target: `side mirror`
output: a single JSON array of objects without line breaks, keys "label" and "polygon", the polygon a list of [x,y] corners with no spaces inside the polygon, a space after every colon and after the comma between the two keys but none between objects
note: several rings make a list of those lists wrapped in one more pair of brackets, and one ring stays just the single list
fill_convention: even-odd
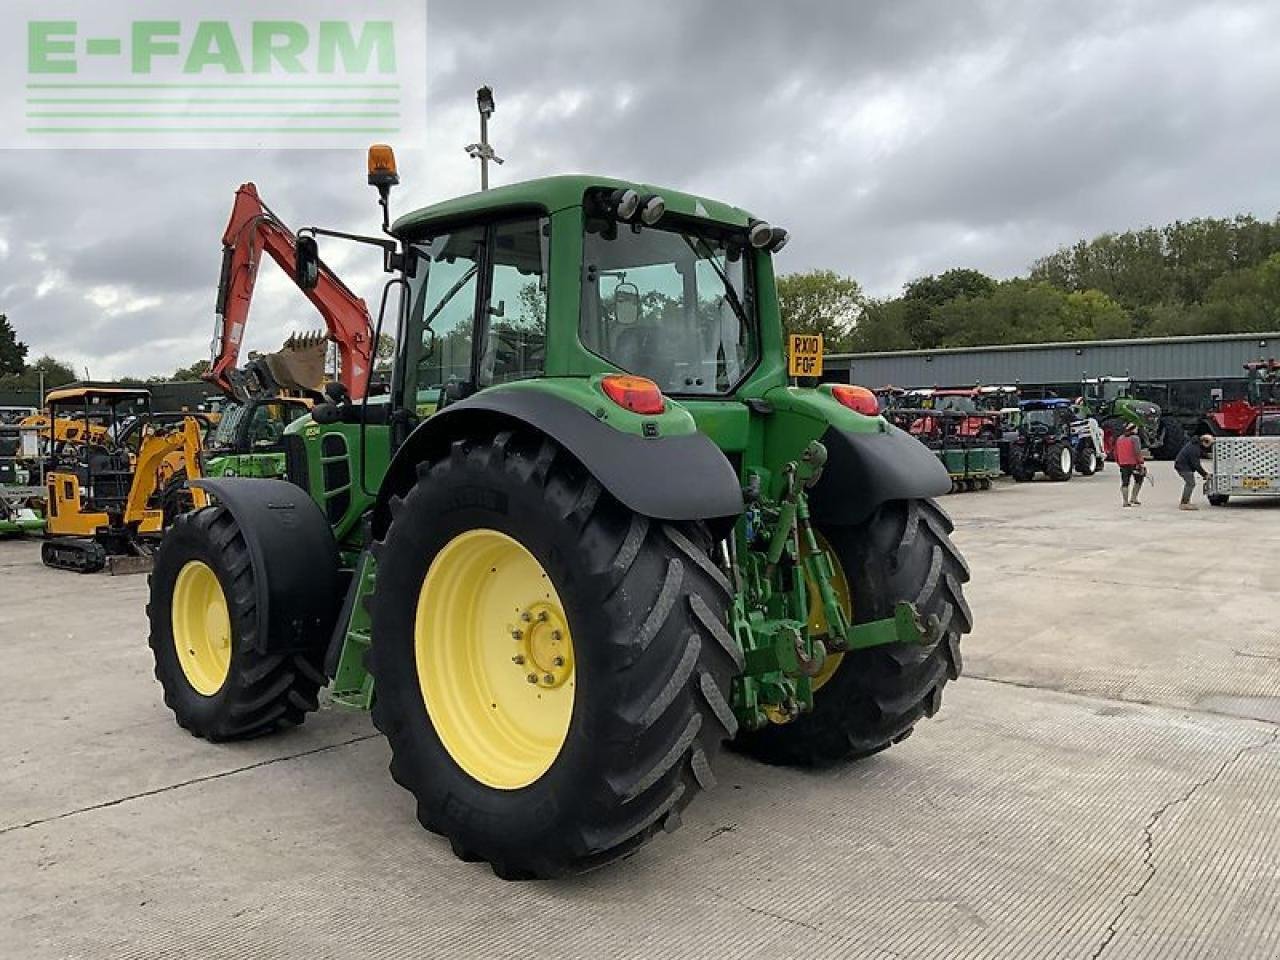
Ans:
[{"label": "side mirror", "polygon": [[314,290],[318,284],[320,269],[320,262],[317,242],[314,236],[308,235],[298,236],[296,243],[295,281],[299,288],[306,290]]},{"label": "side mirror", "polygon": [[616,323],[625,326],[631,326],[640,320],[641,307],[638,289],[634,284],[626,283],[619,283],[615,290],[614,311]]}]

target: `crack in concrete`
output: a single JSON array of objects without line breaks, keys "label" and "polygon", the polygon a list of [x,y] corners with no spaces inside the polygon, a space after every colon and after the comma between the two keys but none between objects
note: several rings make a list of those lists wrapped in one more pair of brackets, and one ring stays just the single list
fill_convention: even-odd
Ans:
[{"label": "crack in concrete", "polygon": [[739,908],[751,914],[765,917],[812,932],[829,941],[872,948],[883,955],[894,958],[902,958],[903,955],[889,948],[869,943],[864,940],[823,929],[813,924],[760,907],[754,906],[710,888],[704,888],[713,898]]},{"label": "crack in concrete", "polygon": [[381,734],[373,733],[361,735],[342,741],[287,755],[267,759],[228,770],[193,778],[176,783],[63,812],[58,814],[0,828],[0,836],[10,833],[62,820],[82,814],[112,807],[138,799],[143,799],[194,785],[221,779],[274,764],[311,756],[375,738]]},{"label": "crack in concrete", "polygon": [[1031,691],[1055,693],[1059,695],[1110,703],[1148,707],[1188,714],[1253,722],[1270,725],[1277,725],[1276,719],[1240,713],[1209,709],[1202,706],[1195,706],[1145,699],[1108,696],[1100,692],[1042,685],[1031,681],[1023,681],[966,672],[962,676],[962,680],[973,680],[998,684]]},{"label": "crack in concrete", "polygon": [[1219,765],[1216,771],[1209,776],[1194,783],[1185,791],[1154,810],[1143,827],[1143,851],[1142,864],[1145,874],[1139,883],[1121,896],[1117,910],[1113,915],[1098,945],[1091,955],[1091,960],[1098,960],[1109,947],[1119,932],[1120,924],[1130,908],[1144,892],[1156,875],[1154,831],[1164,816],[1176,807],[1188,804],[1199,791],[1214,784],[1236,763],[1247,753],[1264,749],[1275,744],[1280,737],[1280,730],[1274,730],[1264,740],[1241,747]]}]

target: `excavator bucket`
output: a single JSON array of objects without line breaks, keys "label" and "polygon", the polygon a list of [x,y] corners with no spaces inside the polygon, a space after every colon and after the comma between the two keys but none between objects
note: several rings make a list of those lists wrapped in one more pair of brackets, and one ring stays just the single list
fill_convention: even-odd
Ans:
[{"label": "excavator bucket", "polygon": [[311,392],[321,392],[324,384],[324,370],[328,341],[324,334],[291,335],[281,350],[263,357],[273,378],[280,387],[286,390],[299,390]]},{"label": "excavator bucket", "polygon": [[285,392],[300,392],[320,396],[325,382],[325,360],[330,339],[323,333],[292,334],[285,342],[282,349],[268,354],[254,355],[244,368],[229,373],[237,399],[266,398]]}]

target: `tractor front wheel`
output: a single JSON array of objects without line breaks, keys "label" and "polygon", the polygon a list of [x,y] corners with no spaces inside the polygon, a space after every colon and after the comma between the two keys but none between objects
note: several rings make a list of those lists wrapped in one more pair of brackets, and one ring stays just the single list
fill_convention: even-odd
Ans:
[{"label": "tractor front wheel", "polygon": [[149,641],[155,661],[155,674],[178,724],[197,736],[213,741],[244,739],[269,733],[282,726],[301,724],[306,713],[316,710],[318,689],[325,683],[320,652],[262,654],[258,648],[257,576],[244,535],[230,511],[218,505],[178,516],[162,541],[150,580],[150,600],[146,608],[151,627]]},{"label": "tractor front wheel", "polygon": [[728,695],[742,657],[726,628],[731,598],[729,582],[706,553],[711,539],[699,524],[665,524],[631,512],[611,497],[582,465],[552,441],[537,435],[505,433],[455,443],[447,456],[421,466],[415,486],[391,502],[392,523],[373,551],[377,561],[369,666],[377,685],[372,720],[390,741],[392,777],[415,796],[421,825],[448,838],[457,857],[488,862],[506,880],[577,873],[627,855],[660,831],[675,829],[688,802],[713,783],[711,766],[723,740],[737,730]]},{"label": "tractor front wheel", "polygon": [[1092,442],[1087,440],[1082,442],[1076,453],[1075,462],[1076,471],[1082,476],[1091,476],[1098,471],[1100,461]]},{"label": "tractor front wheel", "polygon": [[[938,617],[938,639],[926,644],[893,644],[853,650],[833,655],[815,681],[814,710],[789,723],[740,734],[734,746],[767,763],[824,766],[871,755],[907,737],[921,718],[933,716],[940,707],[943,687],[961,673],[960,638],[972,629],[972,618],[961,587],[969,578],[968,568],[950,537],[953,526],[947,514],[931,499],[885,503],[860,527],[826,529],[823,536],[836,568],[835,593],[855,624],[890,617],[899,601],[911,601],[923,617]],[[821,610],[820,603],[811,598],[811,609]]]}]

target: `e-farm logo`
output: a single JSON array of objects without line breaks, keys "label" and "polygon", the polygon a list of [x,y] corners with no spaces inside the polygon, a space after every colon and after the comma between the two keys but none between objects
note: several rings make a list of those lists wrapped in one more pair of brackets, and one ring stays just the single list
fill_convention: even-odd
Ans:
[{"label": "e-farm logo", "polygon": [[0,42],[0,75],[10,81],[2,102],[9,113],[7,145],[17,147],[178,148],[363,148],[370,140],[421,141],[425,119],[426,0],[366,0],[358,5],[338,0],[201,0],[128,2],[19,0],[14,11],[21,18]]}]

